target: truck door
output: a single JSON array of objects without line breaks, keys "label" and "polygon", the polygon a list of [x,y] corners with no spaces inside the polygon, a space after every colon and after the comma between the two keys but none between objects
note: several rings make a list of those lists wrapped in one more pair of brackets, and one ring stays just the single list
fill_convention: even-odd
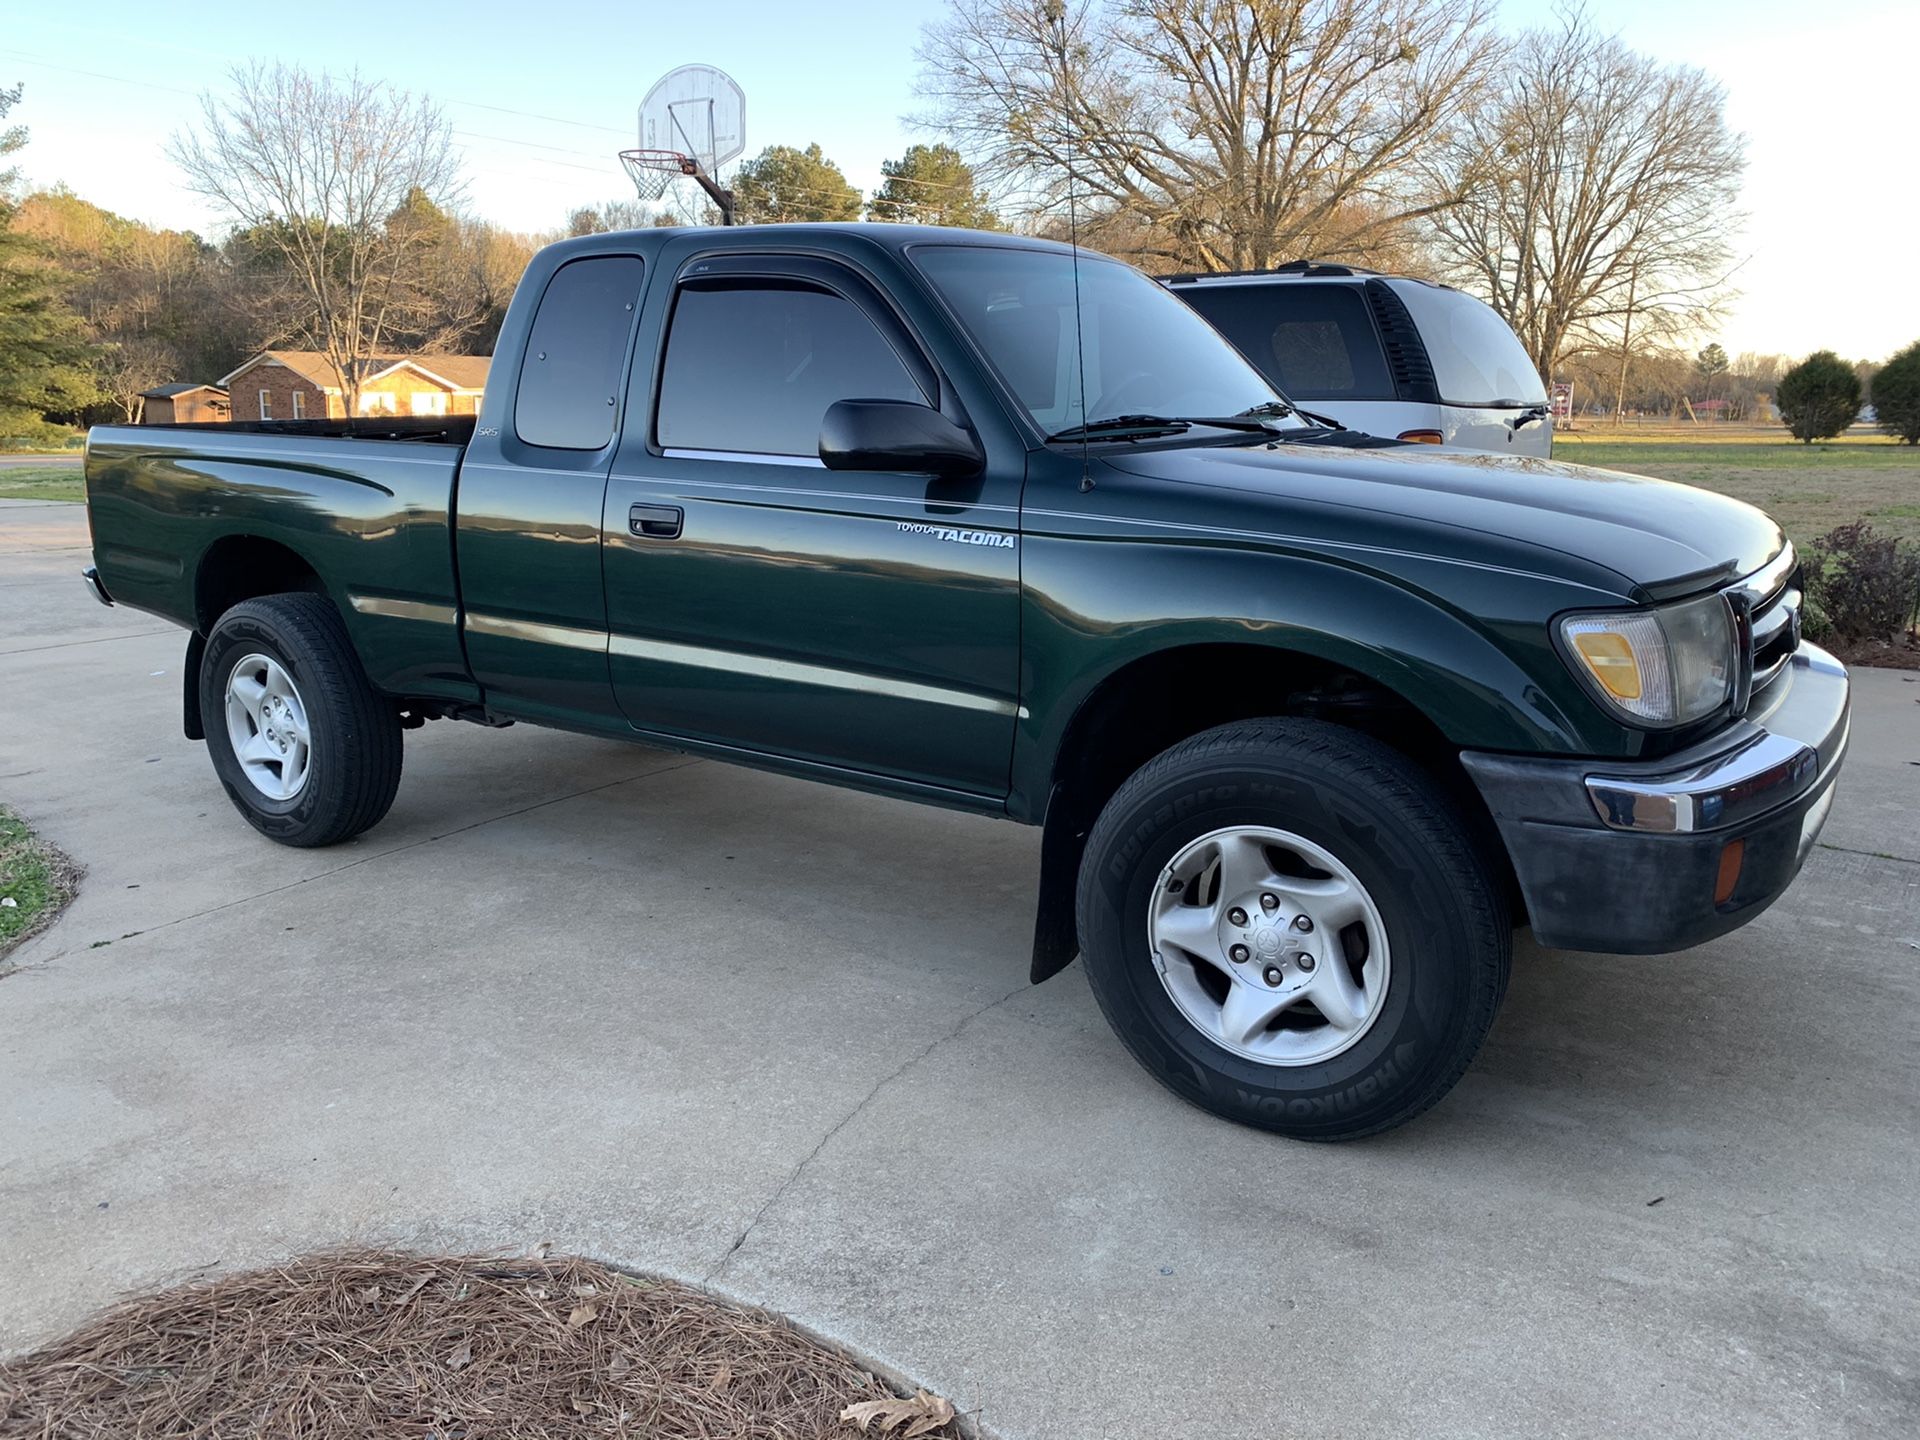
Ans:
[{"label": "truck door", "polygon": [[614,695],[637,728],[970,796],[1006,794],[1018,695],[1018,508],[1025,449],[986,433],[987,471],[963,483],[919,474],[828,472],[817,457],[823,412],[840,398],[920,400],[955,413],[960,403],[908,321],[851,267],[820,257],[720,254],[688,261],[663,305],[649,306],[655,367],[651,423],[636,395],[607,491],[603,549]]},{"label": "truck door", "polygon": [[[595,727],[620,720],[607,671],[607,625],[598,544],[607,477],[619,430],[619,400],[641,298],[644,262],[638,256],[597,254],[566,261],[547,280],[527,333],[518,373],[490,375],[482,422],[459,470],[456,545],[467,659],[492,709],[508,715]],[[509,336],[502,336],[501,356],[516,354]]]}]

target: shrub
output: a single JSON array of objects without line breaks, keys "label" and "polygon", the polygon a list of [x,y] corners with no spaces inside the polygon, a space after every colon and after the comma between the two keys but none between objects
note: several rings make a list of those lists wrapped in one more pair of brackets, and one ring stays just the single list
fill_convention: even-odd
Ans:
[{"label": "shrub", "polygon": [[1792,435],[1804,443],[1839,435],[1853,422],[1861,409],[1861,386],[1855,371],[1831,351],[1818,351],[1785,373],[1777,386],[1776,405]]},{"label": "shrub", "polygon": [[1804,558],[1809,613],[1822,617],[1820,627],[1841,643],[1891,639],[1910,623],[1920,602],[1920,551],[1902,546],[1896,537],[1878,535],[1866,521],[1840,526],[1808,545]]},{"label": "shrub", "polygon": [[1875,408],[1877,425],[1887,434],[1908,445],[1920,444],[1920,341],[1898,353],[1874,375],[1871,384],[1871,402]]}]

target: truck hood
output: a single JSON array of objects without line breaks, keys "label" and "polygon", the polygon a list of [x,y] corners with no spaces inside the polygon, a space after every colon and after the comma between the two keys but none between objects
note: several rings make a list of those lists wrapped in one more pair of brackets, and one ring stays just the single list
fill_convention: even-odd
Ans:
[{"label": "truck hood", "polygon": [[[1338,516],[1371,511],[1370,526],[1435,555],[1470,559],[1489,548],[1551,551],[1612,572],[1656,599],[1683,594],[1750,573],[1778,554],[1786,541],[1778,525],[1760,509],[1709,491],[1626,473],[1532,458],[1443,450],[1415,445],[1374,450],[1284,441],[1273,446],[1145,448],[1104,456],[1113,467],[1147,478],[1236,494],[1237,528],[1323,533]],[[1256,496],[1259,519],[1245,513]]]}]

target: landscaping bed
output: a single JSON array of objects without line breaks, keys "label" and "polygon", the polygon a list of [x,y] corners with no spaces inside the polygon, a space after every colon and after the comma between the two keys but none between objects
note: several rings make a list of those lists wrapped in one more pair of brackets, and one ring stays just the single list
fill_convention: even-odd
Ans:
[{"label": "landscaping bed", "polygon": [[920,1391],[908,1396],[777,1316],[736,1307],[683,1285],[632,1276],[580,1258],[429,1257],[361,1250],[317,1256],[124,1301],[61,1340],[0,1364],[0,1435],[64,1436],[333,1437],[408,1436],[445,1440],[500,1436],[852,1440],[858,1434],[952,1438],[964,1434],[950,1404]]}]

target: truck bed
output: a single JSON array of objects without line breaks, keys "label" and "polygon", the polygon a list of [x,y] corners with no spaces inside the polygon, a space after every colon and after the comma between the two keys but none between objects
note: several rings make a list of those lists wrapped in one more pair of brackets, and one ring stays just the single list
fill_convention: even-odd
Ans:
[{"label": "truck bed", "polygon": [[374,684],[389,693],[467,701],[477,694],[464,660],[449,518],[457,472],[474,423],[472,416],[95,427],[90,436],[84,465],[95,560],[101,583],[114,602],[158,614],[203,635],[231,600],[212,576],[271,574],[275,588],[317,590],[334,598]]}]

